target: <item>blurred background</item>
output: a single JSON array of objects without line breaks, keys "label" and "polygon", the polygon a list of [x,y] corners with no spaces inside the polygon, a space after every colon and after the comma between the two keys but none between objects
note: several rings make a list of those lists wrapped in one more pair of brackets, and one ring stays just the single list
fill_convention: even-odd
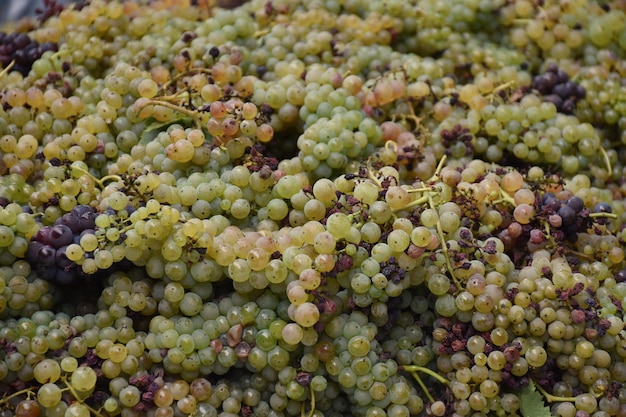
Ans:
[{"label": "blurred background", "polygon": [[37,17],[37,10],[43,11],[46,7],[54,7],[54,3],[59,5],[71,3],[71,0],[0,0],[0,25],[13,23],[27,16]]}]

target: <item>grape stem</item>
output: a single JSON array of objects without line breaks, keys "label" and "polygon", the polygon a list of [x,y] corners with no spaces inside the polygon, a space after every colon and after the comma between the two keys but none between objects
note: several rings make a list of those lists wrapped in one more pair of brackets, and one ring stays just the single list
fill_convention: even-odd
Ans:
[{"label": "grape stem", "polygon": [[0,73],[0,79],[2,79],[11,69],[15,64],[15,59],[8,64],[6,68],[3,69]]},{"label": "grape stem", "polygon": [[74,165],[73,165],[69,168],[77,170],[92,178],[100,187],[102,189],[106,188],[105,187],[104,182],[109,180],[122,181],[121,177],[117,175],[108,175],[100,179],[97,178],[92,174],[88,171],[78,166]]},{"label": "grape stem", "polygon": [[98,411],[94,409],[90,406],[84,402],[84,400],[80,397],[76,391],[67,380],[65,376],[61,378],[63,382],[66,386],[70,393],[75,399],[89,410],[91,414],[96,416],[99,417],[105,417]]},{"label": "grape stem", "polygon": [[[454,269],[453,269],[445,239],[445,236],[439,219],[437,219],[436,225],[437,233],[441,242],[441,246],[442,252],[446,260],[447,269],[448,269],[457,289],[459,292],[462,287],[461,283],[459,282],[454,273]],[[436,208],[431,195],[428,195],[428,199],[429,205],[434,211]]]},{"label": "grape stem", "polygon": [[433,396],[430,393],[421,378],[417,372],[411,372],[411,374],[420,386],[425,394],[428,398],[431,403],[435,401]]},{"label": "grape stem", "polygon": [[516,208],[516,204],[514,198],[510,196],[507,192],[501,189],[500,188],[499,195],[500,193],[500,198],[494,201],[493,200],[493,204],[497,204],[505,202],[510,204]]},{"label": "grape stem", "polygon": [[605,147],[600,146],[600,152],[603,157],[604,160],[607,167],[608,175],[610,178],[612,175],[612,167],[609,156],[604,148]]},{"label": "grape stem", "polygon": [[[315,394],[313,389],[309,384],[310,391],[311,401],[310,399],[311,407],[311,408],[308,414],[306,414],[306,417],[312,417],[315,412]],[[301,408],[301,417],[305,417],[305,405],[303,401]]]},{"label": "grape stem", "polygon": [[146,101],[144,105],[159,105],[184,114],[192,118],[194,121],[198,129],[202,129],[202,124],[197,111],[187,109],[181,106],[171,103],[167,101],[155,100],[151,99]]},{"label": "grape stem", "polygon": [[609,218],[616,219],[620,217],[614,213],[610,213],[601,212],[597,213],[590,213],[589,216],[591,218]]},{"label": "grape stem", "polygon": [[1,399],[0,400],[0,406],[1,406],[8,403],[8,402],[14,398],[21,396],[25,394],[29,396],[34,394],[33,391],[34,387],[30,387],[18,391],[8,396]]},{"label": "grape stem", "polygon": [[515,80],[511,80],[496,87],[486,98],[492,103],[494,102],[496,97],[497,97],[496,94],[514,85],[516,82]]},{"label": "grape stem", "polygon": [[444,385],[448,386],[450,385],[450,381],[444,377],[440,375],[434,371],[428,368],[416,365],[403,365],[405,366],[400,365],[397,369],[402,370],[409,372],[421,372],[426,374],[434,378]]},{"label": "grape stem", "polygon": [[[186,76],[190,75],[190,73],[202,73],[211,74],[212,70],[208,68],[192,68],[177,75],[169,80],[161,86],[161,91],[166,91],[168,87],[176,81]],[[158,98],[166,100],[177,98],[181,96],[181,93],[177,93],[169,96],[162,96]],[[185,90],[184,93],[188,93]]]},{"label": "grape stem", "polygon": [[545,397],[546,401],[550,403],[555,402],[574,402],[576,399],[576,397],[561,397],[550,394],[538,384],[536,383],[534,384],[538,391]]},{"label": "grape stem", "polygon": [[428,398],[431,403],[435,401],[428,389],[419,375],[419,371],[420,372],[424,373],[434,378],[441,383],[447,386],[450,386],[450,381],[447,379],[428,368],[416,365],[408,365],[404,366],[399,366],[398,369],[410,372],[413,377],[421,387],[425,394]]},{"label": "grape stem", "polygon": [[441,172],[447,160],[447,156],[448,155],[444,154],[439,162],[437,166],[434,174],[432,178],[433,182],[434,181],[438,180]]}]

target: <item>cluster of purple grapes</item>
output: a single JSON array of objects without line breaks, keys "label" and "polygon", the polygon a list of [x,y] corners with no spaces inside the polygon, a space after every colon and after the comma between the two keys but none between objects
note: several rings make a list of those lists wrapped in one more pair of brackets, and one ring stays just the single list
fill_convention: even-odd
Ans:
[{"label": "cluster of purple grapes", "polygon": [[611,213],[612,209],[607,203],[599,203],[591,210],[585,207],[583,200],[577,196],[573,196],[564,201],[559,199],[554,193],[546,193],[541,197],[539,210],[546,216],[550,226],[556,229],[553,234],[557,240],[561,241],[565,239],[570,242],[576,242],[579,233],[585,232],[592,227],[594,223],[601,224],[608,220],[602,217],[594,218],[589,214],[596,213]]},{"label": "cluster of purple grapes", "polygon": [[13,69],[18,71],[24,75],[28,74],[32,66],[33,62],[40,58],[45,51],[57,51],[57,45],[51,42],[47,42],[40,44],[25,34],[16,32],[10,33],[0,32],[0,65],[6,68],[11,62],[15,62]]},{"label": "cluster of purple grapes", "polygon": [[83,274],[81,268],[68,258],[66,254],[67,246],[73,243],[79,243],[82,235],[90,233],[94,235],[96,212],[88,205],[78,205],[58,219],[52,226],[43,226],[31,240],[28,249],[26,259],[33,265],[39,276],[43,279],[62,285],[70,284]]},{"label": "cluster of purple grapes", "polygon": [[573,114],[577,101],[586,97],[586,90],[580,85],[570,79],[568,74],[564,71],[559,69],[556,64],[550,64],[544,73],[533,78],[532,84],[532,88],[536,90],[543,95],[545,100],[554,104],[559,112],[567,114]]}]

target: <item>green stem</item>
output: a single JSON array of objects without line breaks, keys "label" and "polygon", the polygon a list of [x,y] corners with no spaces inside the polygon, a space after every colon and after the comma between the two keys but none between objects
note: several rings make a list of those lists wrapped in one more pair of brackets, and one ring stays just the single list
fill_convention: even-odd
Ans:
[{"label": "green stem", "polygon": [[609,156],[608,155],[605,149],[601,145],[600,149],[600,153],[602,154],[604,160],[607,167],[608,175],[610,178],[612,175],[612,167]]},{"label": "green stem", "polygon": [[98,184],[101,189],[105,188],[104,182],[108,180],[114,180],[118,181],[122,180],[122,178],[116,175],[108,175],[104,177],[101,179],[96,178],[95,176],[88,171],[80,167],[73,165],[69,167],[71,169],[79,171],[90,177]]},{"label": "green stem", "polygon": [[199,129],[202,129],[202,124],[200,119],[198,116],[198,112],[191,110],[185,108],[169,102],[165,101],[156,100],[152,99],[147,101],[145,105],[159,105],[173,110],[186,115],[192,118]]},{"label": "green stem", "polygon": [[15,61],[13,60],[8,64],[6,68],[3,69],[0,73],[0,79],[2,79],[11,69],[15,64]]},{"label": "green stem", "polygon": [[434,371],[428,368],[416,365],[407,365],[405,366],[399,366],[398,369],[403,370],[409,372],[421,372],[426,374],[434,378],[444,385],[448,386],[450,385],[450,381],[444,377],[440,375]]},{"label": "green stem", "polygon": [[417,372],[411,372],[412,375],[417,382],[420,386],[425,394],[428,398],[431,403],[435,401]]},{"label": "green stem", "polygon": [[616,219],[620,217],[614,213],[609,213],[602,212],[598,213],[590,213],[589,216],[591,218],[609,218]]},{"label": "green stem", "polygon": [[[307,417],[312,417],[315,412],[315,393],[312,387],[309,384],[311,399],[310,404],[311,402],[311,409],[307,415],[306,416]],[[301,417],[305,417],[305,406],[304,402],[303,401],[301,408]]]},{"label": "green stem", "polygon": [[444,154],[439,162],[437,166],[434,174],[432,178],[431,176],[431,180],[435,181],[439,179],[439,177],[440,173],[444,166],[447,159],[447,155],[445,154]]},{"label": "green stem", "polygon": [[576,399],[576,397],[561,397],[550,394],[542,388],[539,384],[536,383],[534,384],[537,390],[545,397],[546,401],[550,403],[555,402],[574,402]]},{"label": "green stem", "polygon": [[1,399],[0,400],[0,406],[1,406],[8,403],[8,402],[14,398],[24,395],[24,394],[29,395],[33,394],[33,391],[34,387],[30,387],[18,391],[8,396]]},{"label": "green stem", "polygon": [[62,379],[67,388],[72,396],[80,403],[88,409],[92,415],[99,417],[104,417],[101,413],[94,409],[84,402],[84,401],[78,394],[72,386],[68,383],[67,378],[63,377],[65,378]]},{"label": "green stem", "polygon": [[494,205],[497,204],[504,202],[508,203],[515,207],[516,205],[514,198],[510,196],[507,192],[501,189],[500,190],[500,198],[494,201],[493,202]]},{"label": "green stem", "polygon": [[403,207],[394,210],[392,211],[396,212],[412,208],[428,202],[431,197],[430,195],[425,195],[427,196],[420,197],[420,198],[409,203]]},{"label": "green stem", "polygon": [[[441,248],[445,258],[447,267],[458,291],[461,290],[462,286],[458,279],[456,277],[454,273],[447,246],[446,245],[445,236],[439,219],[437,219],[436,225],[437,233],[441,242]],[[437,210],[430,194],[428,199],[430,207],[434,210]]]}]

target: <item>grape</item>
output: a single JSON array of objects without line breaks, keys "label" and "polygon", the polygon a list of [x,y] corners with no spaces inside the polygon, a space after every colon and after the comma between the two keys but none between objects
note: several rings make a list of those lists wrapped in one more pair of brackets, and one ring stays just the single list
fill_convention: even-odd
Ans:
[{"label": "grape", "polygon": [[73,371],[71,378],[71,383],[73,388],[79,391],[88,391],[94,388],[96,382],[97,376],[95,372],[92,368],[86,367],[79,367]]},{"label": "grape", "polygon": [[51,383],[45,383],[38,388],[37,395],[37,400],[43,407],[50,408],[57,406],[61,400],[62,392],[58,385]]}]

